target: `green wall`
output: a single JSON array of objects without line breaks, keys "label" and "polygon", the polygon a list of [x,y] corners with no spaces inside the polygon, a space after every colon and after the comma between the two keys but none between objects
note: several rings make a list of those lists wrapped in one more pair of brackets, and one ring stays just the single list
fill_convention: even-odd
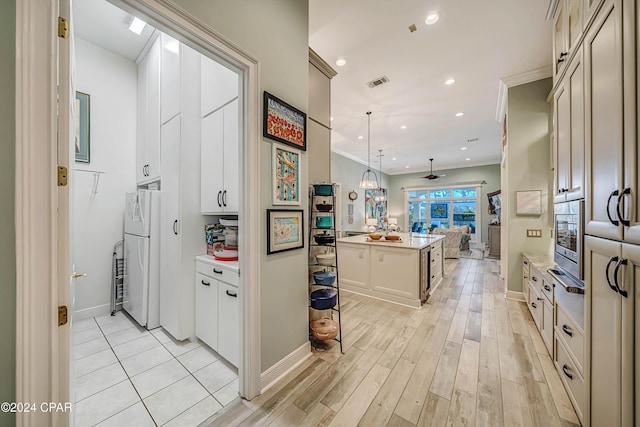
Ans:
[{"label": "green wall", "polygon": [[[15,0],[1,0],[0,5],[0,83],[0,117],[0,134],[4,140],[0,144],[0,217],[2,221],[0,228],[0,304],[0,345],[0,402],[11,402],[15,401],[16,293],[15,240],[15,104]],[[6,426],[15,425],[15,415],[0,412],[0,425]]]}]

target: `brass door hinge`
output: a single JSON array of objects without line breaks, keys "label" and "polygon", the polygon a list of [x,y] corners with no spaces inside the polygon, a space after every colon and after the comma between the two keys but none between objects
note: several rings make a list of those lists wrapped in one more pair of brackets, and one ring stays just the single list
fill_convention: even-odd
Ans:
[{"label": "brass door hinge", "polygon": [[67,306],[59,306],[58,309],[58,326],[61,326],[67,324],[68,320]]},{"label": "brass door hinge", "polygon": [[68,171],[66,167],[62,166],[58,166],[58,186],[67,186],[67,179]]},{"label": "brass door hinge", "polygon": [[61,17],[58,17],[58,37],[65,39],[69,38],[69,22],[65,19]]}]

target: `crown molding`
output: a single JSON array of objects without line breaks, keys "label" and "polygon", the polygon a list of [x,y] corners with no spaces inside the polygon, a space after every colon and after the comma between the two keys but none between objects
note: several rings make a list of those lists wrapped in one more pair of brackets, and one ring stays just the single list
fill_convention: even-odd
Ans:
[{"label": "crown molding", "polygon": [[311,48],[309,48],[309,63],[316,67],[320,71],[327,77],[330,79],[336,76],[337,72],[325,61]]},{"label": "crown molding", "polygon": [[338,149],[333,148],[330,150],[334,153],[353,161],[363,165],[368,166],[366,162],[365,162],[361,159],[351,154],[350,154]]},{"label": "crown molding", "polygon": [[518,74],[502,78],[499,83],[498,94],[498,99],[495,120],[501,123],[505,113],[508,90],[508,88],[552,77],[552,67],[548,65]]},{"label": "crown molding", "polygon": [[553,20],[555,16],[560,3],[560,0],[550,0],[546,14],[545,18],[548,22]]}]

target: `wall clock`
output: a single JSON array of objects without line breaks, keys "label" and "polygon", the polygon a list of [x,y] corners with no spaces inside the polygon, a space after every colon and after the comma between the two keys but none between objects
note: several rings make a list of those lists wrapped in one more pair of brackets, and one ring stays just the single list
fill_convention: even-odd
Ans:
[{"label": "wall clock", "polygon": [[351,201],[355,201],[358,197],[358,195],[355,191],[351,190],[353,191],[349,192],[348,196]]}]

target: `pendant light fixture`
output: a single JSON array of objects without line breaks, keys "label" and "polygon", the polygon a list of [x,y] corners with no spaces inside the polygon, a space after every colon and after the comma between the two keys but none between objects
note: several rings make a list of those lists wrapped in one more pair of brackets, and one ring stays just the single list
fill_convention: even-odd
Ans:
[{"label": "pendant light fixture", "polygon": [[375,189],[379,188],[377,176],[375,172],[371,170],[370,165],[370,120],[371,112],[367,112],[368,120],[368,153],[367,170],[363,173],[362,178],[359,185],[359,188],[364,189]]},{"label": "pendant light fixture", "polygon": [[377,188],[378,192],[378,194],[373,199],[377,202],[383,202],[387,200],[387,198],[383,191],[382,184],[382,180],[383,176],[381,170],[381,160],[383,155],[382,153],[382,149],[379,149],[379,171],[380,183],[380,187]]}]

